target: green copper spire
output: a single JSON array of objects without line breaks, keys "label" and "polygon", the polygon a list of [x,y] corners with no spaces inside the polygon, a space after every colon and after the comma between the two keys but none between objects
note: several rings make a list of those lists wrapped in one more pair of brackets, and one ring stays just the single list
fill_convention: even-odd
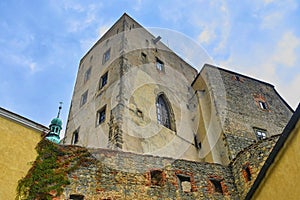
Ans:
[{"label": "green copper spire", "polygon": [[59,110],[56,118],[52,119],[51,123],[49,127],[50,128],[50,132],[47,134],[46,138],[51,141],[57,144],[60,142],[60,132],[62,129],[62,120],[59,118],[60,112],[62,108],[62,102],[60,102]]}]

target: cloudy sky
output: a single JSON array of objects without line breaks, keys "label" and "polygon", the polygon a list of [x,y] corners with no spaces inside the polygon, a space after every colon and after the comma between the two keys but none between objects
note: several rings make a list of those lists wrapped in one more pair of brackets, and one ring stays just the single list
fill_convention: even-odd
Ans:
[{"label": "cloudy sky", "polygon": [[10,110],[47,126],[53,117],[57,115],[58,102],[63,101],[62,119],[66,122],[78,65],[81,58],[87,51],[114,22],[125,12],[145,27],[158,27],[176,31],[181,33],[192,40],[204,49],[217,65],[273,84],[282,97],[295,109],[300,99],[300,83],[300,0],[246,0],[242,1],[224,0],[167,0],[161,1],[139,0],[83,0],[0,0],[0,107]]}]

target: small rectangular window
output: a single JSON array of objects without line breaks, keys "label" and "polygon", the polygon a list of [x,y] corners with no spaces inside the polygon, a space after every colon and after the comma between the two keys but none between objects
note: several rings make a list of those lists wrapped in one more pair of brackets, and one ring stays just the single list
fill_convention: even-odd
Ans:
[{"label": "small rectangular window", "polygon": [[73,145],[78,143],[79,139],[79,130],[78,129],[74,131],[72,136],[72,140],[71,144],[73,144]]},{"label": "small rectangular window", "polygon": [[142,62],[145,63],[147,62],[147,56],[143,51],[141,54]]},{"label": "small rectangular window", "polygon": [[243,168],[243,175],[245,179],[246,183],[247,182],[251,181],[252,177],[249,165],[244,165]]},{"label": "small rectangular window", "polygon": [[105,74],[101,76],[100,81],[99,89],[103,88],[107,83],[108,79],[108,72],[105,73]]},{"label": "small rectangular window", "polygon": [[84,79],[84,83],[85,83],[89,80],[91,72],[91,67],[85,72]]},{"label": "small rectangular window", "polygon": [[104,121],[105,123],[106,113],[106,106],[104,106],[104,107],[100,109],[97,113],[97,125],[99,125],[103,123]]},{"label": "small rectangular window", "polygon": [[108,49],[103,55],[103,61],[102,62],[103,64],[107,62],[110,58],[110,49]]},{"label": "small rectangular window", "polygon": [[76,194],[71,194],[69,198],[71,200],[84,200],[84,195]]},{"label": "small rectangular window", "polygon": [[212,183],[214,190],[214,192],[218,193],[223,194],[223,188],[222,190],[221,180],[214,179],[210,179],[211,184]]},{"label": "small rectangular window", "polygon": [[255,128],[254,127],[254,131],[258,140],[262,140],[266,138],[267,136],[267,131],[263,129]]},{"label": "small rectangular window", "polygon": [[186,192],[191,192],[192,190],[191,184],[191,180],[190,176],[179,174],[177,174],[178,181],[179,185],[181,191]]},{"label": "small rectangular window", "polygon": [[151,172],[150,170],[151,184],[153,186],[162,186],[163,184],[163,172],[160,170],[152,170]]},{"label": "small rectangular window", "polygon": [[162,71],[164,71],[164,63],[160,60],[157,58],[156,59],[156,66],[157,70]]},{"label": "small rectangular window", "polygon": [[260,101],[259,102],[260,108],[264,110],[268,110],[268,107],[266,102]]},{"label": "small rectangular window", "polygon": [[88,93],[88,89],[83,95],[82,93],[80,104],[80,106],[83,106],[87,101]]}]

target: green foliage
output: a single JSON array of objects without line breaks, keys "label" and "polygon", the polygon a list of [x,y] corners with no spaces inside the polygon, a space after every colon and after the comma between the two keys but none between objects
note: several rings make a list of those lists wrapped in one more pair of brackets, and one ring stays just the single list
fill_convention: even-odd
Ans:
[{"label": "green foliage", "polygon": [[38,154],[37,158],[32,167],[24,178],[20,180],[17,189],[17,195],[16,199],[38,199],[47,200],[61,195],[64,187],[70,183],[67,174],[76,169],[80,165],[88,159],[89,153],[86,149],[79,147],[69,148],[65,148],[49,141],[44,139],[37,145],[36,149]]}]

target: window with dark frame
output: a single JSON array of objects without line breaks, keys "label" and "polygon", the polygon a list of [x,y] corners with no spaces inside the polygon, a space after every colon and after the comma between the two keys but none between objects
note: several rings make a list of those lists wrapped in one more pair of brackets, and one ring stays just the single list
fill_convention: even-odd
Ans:
[{"label": "window with dark frame", "polygon": [[78,129],[74,131],[72,137],[72,142],[71,142],[73,145],[78,143],[79,139],[79,130]]},{"label": "window with dark frame", "polygon": [[100,109],[97,113],[97,125],[99,125],[103,123],[105,121],[106,117],[106,106],[104,106],[104,107]]},{"label": "window with dark frame", "polygon": [[91,73],[91,67],[85,72],[84,79],[84,83],[85,83],[89,80]]},{"label": "window with dark frame", "polygon": [[262,140],[267,138],[267,135],[265,131],[263,130],[256,129],[255,134],[256,132],[256,136],[258,140]]},{"label": "window with dark frame", "polygon": [[88,94],[88,90],[82,94],[80,103],[80,107],[84,105],[87,101]]},{"label": "window with dark frame", "polygon": [[100,81],[99,89],[103,88],[107,83],[108,79],[108,72],[105,73],[105,74],[101,76]]},{"label": "window with dark frame", "polygon": [[141,54],[142,62],[145,63],[146,63],[147,59],[147,55],[143,52]]},{"label": "window with dark frame", "polygon": [[150,171],[151,185],[154,186],[162,186],[163,184],[163,172],[160,170],[152,170]]},{"label": "window with dark frame", "polygon": [[258,140],[262,140],[266,138],[267,136],[267,131],[263,129],[255,128],[254,127],[254,131]]},{"label": "window with dark frame", "polygon": [[252,177],[249,165],[245,165],[244,167],[243,165],[243,172],[246,182],[251,181]]},{"label": "window with dark frame", "polygon": [[158,123],[170,129],[171,129],[170,118],[170,111],[166,102],[163,95],[162,94],[158,96],[156,104],[157,115],[157,119]]},{"label": "window with dark frame", "polygon": [[102,61],[103,64],[107,62],[110,58],[110,49],[108,49],[103,55],[103,63]]},{"label": "window with dark frame", "polygon": [[71,194],[69,198],[71,200],[84,200],[84,195],[75,194]]},{"label": "window with dark frame", "polygon": [[156,58],[156,66],[157,70],[162,71],[164,71],[164,64],[160,59]]},{"label": "window with dark frame", "polygon": [[259,101],[258,103],[259,103],[260,108],[264,110],[268,110],[268,108],[267,103],[263,101]]},{"label": "window with dark frame", "polygon": [[212,184],[214,188],[214,192],[218,193],[223,194],[223,188],[222,190],[221,180],[215,179],[210,179],[210,181]]},{"label": "window with dark frame", "polygon": [[191,180],[190,176],[181,174],[178,174],[176,175],[178,179],[178,184],[181,191],[186,192],[191,192],[192,190],[191,184]]}]

